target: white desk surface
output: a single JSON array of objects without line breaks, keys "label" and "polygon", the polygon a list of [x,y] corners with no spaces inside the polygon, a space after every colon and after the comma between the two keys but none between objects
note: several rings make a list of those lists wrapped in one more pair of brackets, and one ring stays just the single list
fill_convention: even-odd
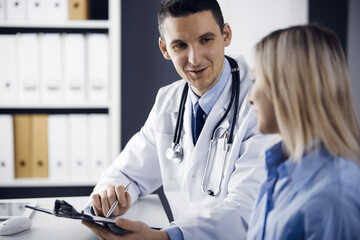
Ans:
[{"label": "white desk surface", "polygon": [[[85,240],[98,239],[95,234],[78,220],[58,217],[43,213],[34,211],[32,215],[32,225],[31,229],[14,235],[6,236],[0,236],[0,240],[17,239],[32,239],[36,240],[51,239],[68,239]],[[152,227],[163,228],[169,225],[168,219],[157,194],[153,194],[141,198],[133,205],[123,217],[132,220],[140,220]],[[79,211],[84,207],[88,200],[88,196],[84,197],[80,197],[36,198],[31,200],[37,200],[38,202],[37,206],[44,208],[53,209],[55,199],[65,200]],[[13,202],[28,200],[30,199],[12,199]],[[0,202],[9,201],[7,200],[0,200]]]}]

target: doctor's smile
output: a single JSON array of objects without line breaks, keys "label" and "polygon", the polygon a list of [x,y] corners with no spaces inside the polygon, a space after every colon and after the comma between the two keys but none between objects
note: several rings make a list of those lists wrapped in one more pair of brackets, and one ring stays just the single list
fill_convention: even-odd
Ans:
[{"label": "doctor's smile", "polygon": [[186,71],[189,72],[193,77],[198,78],[203,77],[203,75],[207,74],[205,73],[208,68],[209,67],[205,67],[200,69],[194,69],[196,70],[190,69]]}]

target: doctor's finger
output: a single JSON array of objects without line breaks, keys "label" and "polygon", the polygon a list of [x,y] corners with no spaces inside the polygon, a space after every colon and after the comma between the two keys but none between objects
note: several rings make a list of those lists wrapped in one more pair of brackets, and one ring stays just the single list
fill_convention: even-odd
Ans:
[{"label": "doctor's finger", "polygon": [[115,186],[111,185],[108,185],[106,189],[107,193],[107,195],[110,207],[117,199],[117,196],[115,190]]},{"label": "doctor's finger", "polygon": [[91,198],[92,200],[93,207],[99,210],[103,209],[102,208],[101,199],[99,194],[93,194]]},{"label": "doctor's finger", "polygon": [[117,185],[115,186],[115,190],[117,197],[117,198],[119,201],[119,203],[122,208],[126,207],[127,203],[125,195],[125,189],[123,185]]},{"label": "doctor's finger", "polygon": [[131,204],[131,197],[129,193],[127,192],[125,192],[126,204],[125,208],[120,206],[120,201],[119,203],[115,209],[112,215],[113,216],[118,216],[122,215],[130,208]]},{"label": "doctor's finger", "polygon": [[109,202],[107,194],[107,190],[105,190],[101,192],[100,195],[101,200],[102,204],[102,209],[103,215],[107,215],[106,214],[109,210],[110,209]]},{"label": "doctor's finger", "polygon": [[121,218],[117,218],[115,221],[115,224],[120,227],[128,231],[133,232],[139,232],[143,230],[145,229],[143,228],[149,228],[145,223],[138,221],[133,221]]}]

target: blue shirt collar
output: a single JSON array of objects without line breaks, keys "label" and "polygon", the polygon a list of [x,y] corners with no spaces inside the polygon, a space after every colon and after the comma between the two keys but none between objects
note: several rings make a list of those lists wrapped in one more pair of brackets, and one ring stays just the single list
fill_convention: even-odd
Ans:
[{"label": "blue shirt collar", "polygon": [[198,103],[207,116],[208,116],[212,108],[224,89],[230,77],[231,73],[231,68],[229,63],[227,59],[224,56],[224,65],[223,70],[217,82],[200,98],[191,90],[190,92],[189,90],[190,97],[192,104],[193,109],[195,109],[195,105]]},{"label": "blue shirt collar", "polygon": [[266,168],[269,170],[277,167],[287,159],[287,156],[284,151],[283,143],[284,142],[280,141],[265,152],[266,164]]}]

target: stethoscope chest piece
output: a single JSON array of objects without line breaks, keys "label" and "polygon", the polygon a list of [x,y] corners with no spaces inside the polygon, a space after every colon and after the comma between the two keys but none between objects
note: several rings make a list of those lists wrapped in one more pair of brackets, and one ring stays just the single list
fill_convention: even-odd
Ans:
[{"label": "stethoscope chest piece", "polygon": [[172,144],[172,147],[168,148],[166,152],[166,156],[168,160],[172,160],[175,163],[180,163],[182,161],[183,155],[183,151],[182,147],[178,144]]}]

